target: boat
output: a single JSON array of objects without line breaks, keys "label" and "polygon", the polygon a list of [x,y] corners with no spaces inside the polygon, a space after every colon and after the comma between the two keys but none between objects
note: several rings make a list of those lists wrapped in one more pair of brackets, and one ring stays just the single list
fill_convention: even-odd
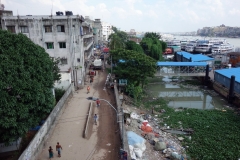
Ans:
[{"label": "boat", "polygon": [[233,46],[228,43],[223,43],[221,44],[214,44],[212,47],[212,53],[224,54],[227,53],[232,52],[234,50],[234,46]]},{"label": "boat", "polygon": [[188,41],[187,45],[186,43],[185,51],[188,52],[195,52],[195,48],[197,44],[197,41]]},{"label": "boat", "polygon": [[186,46],[188,42],[187,40],[181,40],[180,42],[181,50],[184,51],[185,51]]},{"label": "boat", "polygon": [[196,52],[205,54],[213,52],[212,51],[212,47],[213,43],[209,43],[209,40],[198,40],[196,45],[195,50]]},{"label": "boat", "polygon": [[177,52],[181,51],[181,44],[179,40],[173,39],[175,40],[166,41],[167,45],[168,48],[172,48],[173,50],[173,52]]}]

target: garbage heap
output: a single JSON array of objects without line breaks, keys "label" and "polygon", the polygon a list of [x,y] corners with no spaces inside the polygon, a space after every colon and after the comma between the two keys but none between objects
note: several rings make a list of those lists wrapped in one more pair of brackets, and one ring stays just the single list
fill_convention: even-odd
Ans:
[{"label": "garbage heap", "polygon": [[[166,132],[170,130],[166,123],[164,126],[159,126],[159,120],[157,114],[154,119],[151,115],[145,114],[139,114],[132,112],[129,117],[125,119],[126,121],[126,126],[128,141],[130,152],[131,158],[134,160],[159,159],[167,159],[182,160],[186,160],[185,148],[181,146],[181,141],[185,138],[179,137],[174,134]],[[147,156],[144,154],[148,154]]]}]

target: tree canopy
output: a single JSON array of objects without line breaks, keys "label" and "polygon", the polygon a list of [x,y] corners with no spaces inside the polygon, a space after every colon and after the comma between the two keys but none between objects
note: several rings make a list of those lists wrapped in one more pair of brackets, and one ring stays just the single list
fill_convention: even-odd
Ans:
[{"label": "tree canopy", "polygon": [[57,73],[53,73],[54,67],[54,62],[45,51],[43,48],[35,44],[23,34],[13,34],[6,31],[0,30],[0,57],[1,61],[0,66],[0,113],[1,117],[0,122],[0,139],[5,142],[11,142],[24,135],[30,128],[36,126],[44,116],[45,117],[51,112],[54,105],[54,99],[51,88],[53,88],[54,79],[60,78]]},{"label": "tree canopy", "polygon": [[[113,63],[116,64],[112,71],[119,77],[124,79],[128,79],[128,81],[136,86],[143,85],[145,85],[148,77],[153,77],[156,71],[156,60],[142,53],[138,53],[138,52],[131,50],[127,50],[119,49],[111,52],[111,54],[113,58]],[[124,62],[119,61],[119,60],[123,60]]]},{"label": "tree canopy", "polygon": [[167,46],[165,42],[159,40],[159,38],[160,36],[155,33],[146,33],[144,37],[140,43],[140,44],[143,49],[145,53],[146,54],[155,59],[156,60],[162,60],[162,56],[163,50],[164,52]]},{"label": "tree canopy", "polygon": [[137,43],[133,41],[128,41],[124,44],[126,44],[126,48],[124,49],[131,50],[135,51],[139,53],[144,53],[143,49],[142,48],[139,44],[135,44]]},{"label": "tree canopy", "polygon": [[157,34],[157,33],[152,32],[148,32],[144,34],[146,35],[143,37],[148,38],[154,39],[155,38],[159,40],[161,37],[162,36]]},{"label": "tree canopy", "polygon": [[109,34],[108,40],[110,41],[109,46],[112,51],[114,49],[125,48],[125,43],[127,42],[128,38],[128,37],[127,33],[123,32],[124,31],[120,31],[115,27],[113,25],[112,30],[115,32],[113,33],[110,35]]}]

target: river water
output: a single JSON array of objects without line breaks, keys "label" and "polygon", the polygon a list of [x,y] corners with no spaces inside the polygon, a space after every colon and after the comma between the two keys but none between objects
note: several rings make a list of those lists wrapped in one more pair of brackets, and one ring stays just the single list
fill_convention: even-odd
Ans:
[{"label": "river water", "polygon": [[240,48],[240,38],[233,38],[217,37],[208,37],[192,36],[173,36],[173,38],[176,38],[178,40],[186,39],[188,40],[192,40],[201,39],[199,40],[208,39],[224,39],[236,48]]},{"label": "river water", "polygon": [[174,82],[166,76],[164,77],[158,79],[160,80],[156,83],[148,85],[148,90],[150,91],[151,95],[155,97],[159,97],[163,98],[168,101],[168,105],[169,107],[178,108],[182,107],[185,108],[206,109],[221,109],[221,110],[227,107],[228,107],[228,105],[226,101],[218,94],[215,91],[203,88],[198,87],[200,86],[186,85],[181,85],[181,82]]}]

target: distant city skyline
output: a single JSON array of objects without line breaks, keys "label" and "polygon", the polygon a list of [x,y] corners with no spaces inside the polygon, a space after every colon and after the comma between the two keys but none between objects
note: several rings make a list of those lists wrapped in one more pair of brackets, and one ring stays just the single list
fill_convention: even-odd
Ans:
[{"label": "distant city skyline", "polygon": [[156,32],[165,32],[169,33],[176,32],[192,32],[205,27],[212,27],[219,26],[223,24],[227,26],[236,27],[240,27],[240,21],[238,21],[240,14],[240,10],[238,6],[240,6],[240,0],[196,0],[192,1],[188,0],[115,0],[106,0],[102,1],[96,0],[0,0],[5,6],[5,10],[12,10],[14,15],[51,15],[51,12],[54,16],[57,11],[72,11],[74,15],[82,15],[83,17],[88,16],[92,19],[101,19],[101,21],[109,23],[116,27],[129,32],[131,28],[138,32],[145,32],[149,31]]}]

